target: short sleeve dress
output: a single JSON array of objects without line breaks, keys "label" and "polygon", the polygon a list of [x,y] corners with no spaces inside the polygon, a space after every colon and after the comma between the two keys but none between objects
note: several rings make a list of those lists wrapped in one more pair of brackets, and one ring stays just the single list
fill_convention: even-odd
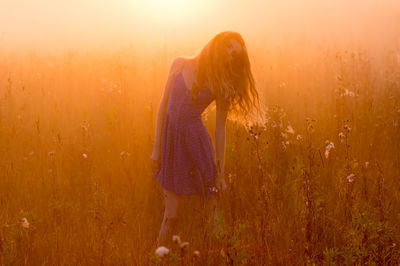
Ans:
[{"label": "short sleeve dress", "polygon": [[192,195],[197,194],[209,197],[215,196],[215,192],[214,183],[217,172],[214,148],[209,134],[201,118],[202,113],[206,108],[214,99],[213,95],[209,89],[205,89],[199,92],[194,100],[185,84],[182,72],[182,70],[176,74],[172,83],[162,130],[161,141],[161,169],[154,175],[164,189],[169,190],[181,195]]}]

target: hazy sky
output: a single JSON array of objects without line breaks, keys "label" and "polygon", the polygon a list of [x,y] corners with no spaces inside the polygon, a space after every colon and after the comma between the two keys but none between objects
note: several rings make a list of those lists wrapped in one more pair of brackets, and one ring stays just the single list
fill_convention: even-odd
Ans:
[{"label": "hazy sky", "polygon": [[72,48],[100,48],[119,47],[134,44],[169,42],[176,43],[204,42],[218,32],[225,30],[236,30],[255,42],[265,40],[277,42],[293,38],[301,38],[330,41],[341,40],[382,43],[383,42],[399,44],[400,26],[400,0],[250,0],[246,1],[230,0],[110,0],[0,0],[0,49],[14,47],[55,49]]}]

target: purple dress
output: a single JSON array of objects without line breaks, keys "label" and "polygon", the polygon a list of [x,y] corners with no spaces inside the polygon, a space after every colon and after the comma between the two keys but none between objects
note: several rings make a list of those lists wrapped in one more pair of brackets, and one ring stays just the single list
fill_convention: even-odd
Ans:
[{"label": "purple dress", "polygon": [[155,175],[163,188],[182,195],[187,195],[198,194],[206,196],[214,196],[214,182],[217,172],[216,168],[214,148],[209,134],[201,119],[201,115],[204,110],[214,99],[210,90],[203,90],[198,93],[195,100],[191,97],[190,92],[186,86],[181,70],[175,77],[171,88],[161,136],[161,168]]}]

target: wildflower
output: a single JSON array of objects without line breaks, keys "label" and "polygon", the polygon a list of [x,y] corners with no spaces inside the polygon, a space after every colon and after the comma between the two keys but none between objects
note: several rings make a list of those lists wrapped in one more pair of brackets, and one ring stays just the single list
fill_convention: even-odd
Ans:
[{"label": "wildflower", "polygon": [[193,253],[194,256],[196,257],[200,257],[200,252],[197,250],[196,249]]},{"label": "wildflower", "polygon": [[347,178],[348,182],[350,183],[354,181],[355,174],[351,173],[353,174],[348,175]]},{"label": "wildflower", "polygon": [[331,149],[335,148],[334,143],[329,141],[330,140],[326,140],[326,143],[327,145],[325,149],[325,156],[328,160],[329,154]]},{"label": "wildflower", "polygon": [[355,95],[355,93],[345,88],[343,88],[342,90],[343,92],[339,95],[343,97],[343,96],[347,96],[354,97]]},{"label": "wildflower", "polygon": [[366,169],[369,165],[369,162],[367,160],[365,163],[365,167]]},{"label": "wildflower", "polygon": [[123,159],[121,158],[129,157],[131,154],[129,152],[123,151],[120,153],[120,158]]},{"label": "wildflower", "polygon": [[189,243],[187,242],[183,242],[180,244],[180,248],[182,249],[186,249],[184,248],[188,247]]},{"label": "wildflower", "polygon": [[272,121],[271,126],[273,128],[275,128],[277,126],[275,121]]},{"label": "wildflower", "polygon": [[287,147],[287,143],[283,141],[282,142],[283,149],[286,149]]},{"label": "wildflower", "polygon": [[82,154],[83,158],[86,158],[84,159],[88,158],[88,155],[86,153],[84,153]]},{"label": "wildflower", "polygon": [[282,132],[281,135],[283,138],[287,139],[287,134]]},{"label": "wildflower", "polygon": [[291,125],[288,125],[287,128],[286,132],[290,134],[294,134],[295,132]]},{"label": "wildflower", "polygon": [[351,129],[348,125],[344,125],[343,127],[345,131],[346,130],[348,132],[352,131],[351,130]]},{"label": "wildflower", "polygon": [[34,155],[34,151],[32,151],[27,155],[32,156]]},{"label": "wildflower", "polygon": [[340,131],[338,135],[341,142],[342,143],[343,143],[345,138],[345,134],[341,132]]},{"label": "wildflower", "polygon": [[159,257],[163,257],[169,254],[170,250],[167,248],[163,246],[161,246],[157,248],[155,252],[155,254]]},{"label": "wildflower", "polygon": [[218,191],[218,190],[214,185],[211,189],[211,191],[217,193]]},{"label": "wildflower", "polygon": [[179,235],[173,235],[172,238],[173,243],[176,243],[180,245],[181,244],[181,240]]},{"label": "wildflower", "polygon": [[296,140],[300,141],[301,139],[302,141],[302,137],[299,133],[296,138]]},{"label": "wildflower", "polygon": [[29,229],[30,225],[27,219],[28,218],[23,217],[21,220],[21,226],[24,228]]},{"label": "wildflower", "polygon": [[56,154],[55,153],[54,151],[50,151],[49,153],[48,151],[48,156],[52,157]]}]

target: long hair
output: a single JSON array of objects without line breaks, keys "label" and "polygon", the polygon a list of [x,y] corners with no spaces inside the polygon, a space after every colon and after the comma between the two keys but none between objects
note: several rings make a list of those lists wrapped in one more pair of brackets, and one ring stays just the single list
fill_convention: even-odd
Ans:
[{"label": "long hair", "polygon": [[[220,33],[210,40],[202,50],[198,56],[198,63],[196,81],[191,90],[191,96],[195,99],[197,93],[206,88],[210,89],[217,99],[228,103],[230,114],[240,118],[249,118],[254,114],[259,112],[259,98],[252,73],[247,51],[244,40],[239,33],[227,31]],[[232,45],[231,40],[235,40],[241,45],[241,49],[231,49]]]}]

